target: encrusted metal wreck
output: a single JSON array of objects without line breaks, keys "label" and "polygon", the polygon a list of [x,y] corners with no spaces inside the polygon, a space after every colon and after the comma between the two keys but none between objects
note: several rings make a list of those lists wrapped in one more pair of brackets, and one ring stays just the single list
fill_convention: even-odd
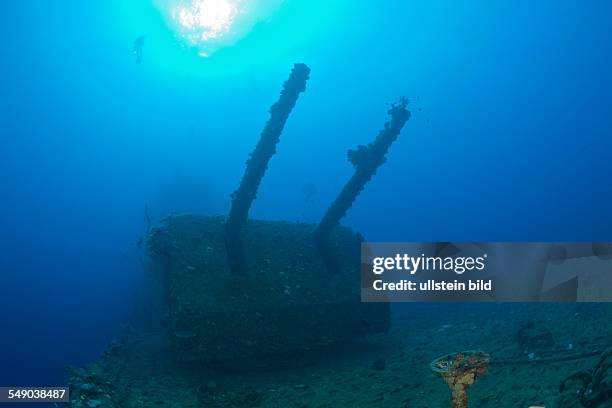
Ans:
[{"label": "encrusted metal wreck", "polygon": [[305,90],[310,70],[305,64],[296,64],[284,85],[279,100],[270,108],[270,117],[253,152],[247,162],[245,172],[238,188],[232,195],[232,206],[228,218],[185,215],[168,217],[162,224],[152,229],[148,239],[149,252],[164,278],[166,289],[167,317],[166,326],[178,360],[217,362],[272,356],[277,357],[298,351],[350,340],[359,336],[386,331],[389,327],[389,306],[385,303],[361,303],[360,298],[360,235],[338,224],[357,196],[385,160],[385,154],[410,116],[404,99],[390,108],[390,118],[374,142],[349,153],[349,158],[355,167],[355,173],[334,202],[318,226],[301,223],[248,220],[248,213],[269,163],[276,150],[284,125],[300,94]]}]

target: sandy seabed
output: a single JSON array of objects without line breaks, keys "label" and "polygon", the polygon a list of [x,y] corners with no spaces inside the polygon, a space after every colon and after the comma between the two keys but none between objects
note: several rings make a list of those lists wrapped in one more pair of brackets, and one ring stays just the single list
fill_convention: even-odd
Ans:
[{"label": "sandy seabed", "polygon": [[[429,370],[429,363],[438,356],[457,351],[477,349],[490,353],[492,359],[488,374],[476,381],[469,391],[471,407],[507,407],[554,406],[561,381],[575,372],[593,367],[600,356],[595,352],[612,346],[612,304],[546,304],[488,304],[460,305],[404,304],[395,308],[392,328],[388,333],[369,337],[346,345],[296,353],[273,368],[244,371],[239,363],[215,369],[174,362],[159,335],[131,333],[119,342],[110,346],[100,360],[86,368],[72,370],[72,406],[83,406],[118,407],[237,407],[288,408],[384,407],[427,408],[450,407],[450,393],[444,381]],[[550,332],[555,345],[547,345],[538,350],[527,350],[517,337],[517,330],[529,322]]]}]

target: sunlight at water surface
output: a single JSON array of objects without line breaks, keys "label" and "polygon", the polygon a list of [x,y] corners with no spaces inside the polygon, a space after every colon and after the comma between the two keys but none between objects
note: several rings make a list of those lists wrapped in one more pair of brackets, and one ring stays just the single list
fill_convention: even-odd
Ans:
[{"label": "sunlight at water surface", "polygon": [[187,45],[197,48],[200,56],[208,56],[219,49],[233,44],[245,37],[256,24],[270,17],[282,3],[283,0],[161,0],[161,7],[171,25],[178,35]]}]

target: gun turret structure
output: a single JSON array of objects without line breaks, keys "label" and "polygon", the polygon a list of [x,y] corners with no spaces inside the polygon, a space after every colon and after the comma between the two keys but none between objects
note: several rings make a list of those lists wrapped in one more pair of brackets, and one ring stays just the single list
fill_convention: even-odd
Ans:
[{"label": "gun turret structure", "polygon": [[348,228],[339,226],[328,236],[365,184],[385,160],[384,156],[410,115],[406,108],[406,99],[393,105],[389,111],[391,117],[375,141],[349,154],[356,172],[319,226],[319,230],[337,257],[333,275],[322,273],[329,268],[311,239],[314,225],[281,221],[259,221],[248,219],[248,213],[270,160],[275,153],[284,125],[309,77],[310,70],[305,64],[296,64],[284,85],[279,100],[270,108],[270,117],[248,162],[239,187],[232,196],[232,205],[227,221],[222,217],[179,215],[170,216],[159,226],[151,230],[147,244],[153,259],[167,282],[167,328],[178,360],[211,363],[288,356],[293,352],[346,341],[362,336],[386,331],[390,324],[388,303],[362,303],[359,274],[361,236]]},{"label": "gun turret structure", "polygon": [[366,145],[361,145],[348,152],[348,160],[355,167],[355,172],[345,185],[338,196],[328,209],[314,231],[314,239],[320,253],[323,258],[328,270],[333,272],[337,270],[337,265],[327,238],[332,230],[337,226],[367,183],[375,174],[379,166],[386,161],[386,154],[391,145],[398,137],[404,125],[410,119],[411,113],[406,107],[409,101],[405,98],[401,98],[399,102],[392,105],[388,112],[390,117],[374,141]]},{"label": "gun turret structure", "polygon": [[298,99],[300,93],[305,91],[310,69],[304,64],[295,64],[289,78],[284,84],[279,100],[270,109],[270,117],[260,135],[260,139],[246,164],[246,168],[238,189],[232,195],[232,205],[226,225],[226,239],[225,243],[230,269],[234,275],[246,275],[246,265],[242,234],[242,230],[246,222],[251,204],[256,197],[258,188],[267,169],[269,161],[274,154],[285,124]]}]

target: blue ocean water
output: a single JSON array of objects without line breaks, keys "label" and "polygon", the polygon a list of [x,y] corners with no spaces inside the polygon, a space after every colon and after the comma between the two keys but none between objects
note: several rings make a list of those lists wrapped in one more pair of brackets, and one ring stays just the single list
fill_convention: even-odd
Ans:
[{"label": "blue ocean water", "polygon": [[[403,96],[409,97],[412,116],[382,167],[343,221],[373,241],[610,240],[612,228],[610,175],[612,168],[612,62],[610,50],[612,4],[605,1],[383,1],[284,1],[237,40],[204,58],[177,33],[160,5],[150,1],[18,1],[1,5],[0,169],[3,182],[0,198],[0,323],[0,385],[63,384],[64,366],[90,362],[119,331],[134,307],[144,278],[137,241],[147,230],[145,207],[154,223],[172,211],[225,215],[244,168],[244,163],[294,62],[308,63],[312,76],[286,127],[251,212],[252,218],[316,222],[352,172],[345,151],[371,140],[384,123],[388,104]],[[144,34],[143,63],[136,64],[133,52],[134,41]]]}]

